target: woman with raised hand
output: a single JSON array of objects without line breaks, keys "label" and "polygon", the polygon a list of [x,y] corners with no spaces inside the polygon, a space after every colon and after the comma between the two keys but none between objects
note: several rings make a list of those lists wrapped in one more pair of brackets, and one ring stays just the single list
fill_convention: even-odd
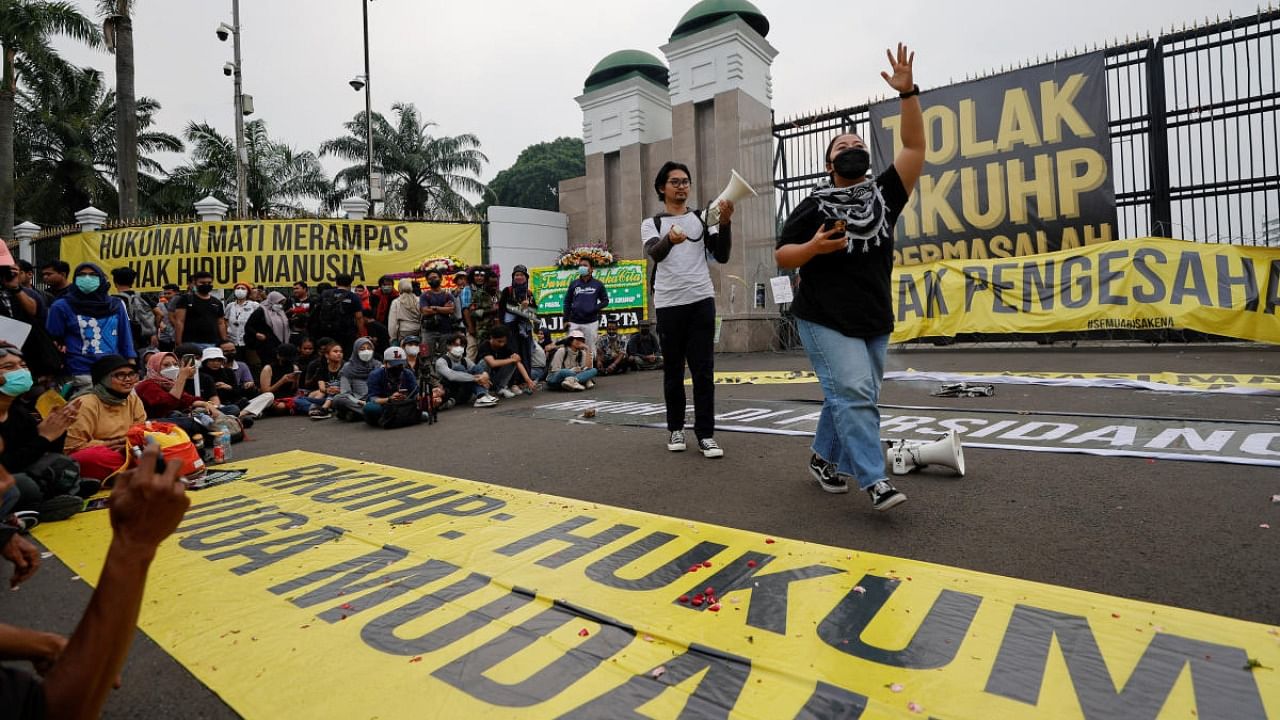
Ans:
[{"label": "woman with raised hand", "polygon": [[887,50],[892,73],[881,72],[883,79],[901,95],[901,148],[891,165],[872,177],[868,148],[862,137],[852,133],[838,135],[830,141],[825,157],[828,176],[791,214],[778,238],[775,259],[781,268],[800,268],[800,281],[792,307],[799,334],[822,386],[824,401],[808,470],[823,490],[833,493],[848,493],[850,480],[869,494],[875,510],[888,510],[907,498],[888,481],[880,438],[878,402],[888,341],[894,325],[891,297],[891,281],[895,224],[924,168],[925,136],[918,89],[913,80],[914,53],[900,43],[896,53]]}]

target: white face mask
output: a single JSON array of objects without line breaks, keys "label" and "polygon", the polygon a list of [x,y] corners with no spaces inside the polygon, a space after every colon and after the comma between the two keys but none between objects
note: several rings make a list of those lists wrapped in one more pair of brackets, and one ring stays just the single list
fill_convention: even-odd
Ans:
[{"label": "white face mask", "polygon": [[177,365],[165,368],[160,370],[160,374],[165,378],[171,380],[176,380],[180,372],[180,368]]},{"label": "white face mask", "polygon": [[420,347],[411,345],[403,348],[408,356],[418,356],[420,352]]},{"label": "white face mask", "polygon": [[374,351],[365,349],[358,352],[358,358],[362,361],[367,362],[373,359],[374,355]]},{"label": "white face mask", "polygon": [[234,290],[234,297],[237,299],[243,299],[247,298],[248,294],[248,290],[242,288],[238,288]]},{"label": "white face mask", "polygon": [[461,358],[465,353],[465,348],[461,346],[455,346],[450,349],[450,355],[456,358]]}]

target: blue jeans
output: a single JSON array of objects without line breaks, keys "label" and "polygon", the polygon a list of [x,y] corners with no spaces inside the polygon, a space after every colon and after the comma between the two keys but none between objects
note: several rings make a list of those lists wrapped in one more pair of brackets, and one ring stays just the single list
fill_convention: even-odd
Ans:
[{"label": "blue jeans", "polygon": [[836,467],[838,472],[854,476],[860,489],[865,489],[886,478],[884,453],[880,438],[880,416],[877,405],[882,382],[888,335],[869,338],[851,338],[828,327],[797,318],[798,332],[823,390],[824,402],[812,448],[813,452]]},{"label": "blue jeans", "polygon": [[552,373],[547,377],[546,382],[549,387],[555,388],[559,388],[565,379],[572,376],[576,377],[579,382],[584,384],[594,378],[598,373],[597,369],[591,368],[576,374],[571,369],[563,369]]}]

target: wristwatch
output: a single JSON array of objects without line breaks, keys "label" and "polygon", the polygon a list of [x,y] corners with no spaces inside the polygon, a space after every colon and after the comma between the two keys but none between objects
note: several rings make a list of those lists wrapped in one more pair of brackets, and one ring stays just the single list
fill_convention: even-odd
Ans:
[{"label": "wristwatch", "polygon": [[900,93],[900,98],[905,100],[909,98],[919,96],[921,91],[918,84],[913,84],[912,88],[909,92]]}]

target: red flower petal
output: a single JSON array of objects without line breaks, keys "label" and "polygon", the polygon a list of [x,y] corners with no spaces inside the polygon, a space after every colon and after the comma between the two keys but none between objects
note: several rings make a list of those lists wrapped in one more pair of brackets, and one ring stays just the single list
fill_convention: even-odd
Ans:
[{"label": "red flower petal", "polygon": [[707,609],[712,612],[719,612],[721,606],[717,603],[710,605]]},{"label": "red flower petal", "polygon": [[580,637],[586,637],[589,635],[589,631],[585,628],[582,628],[578,633]]},{"label": "red flower petal", "polygon": [[704,591],[706,595],[713,595],[715,594],[715,590],[713,587],[709,586]]},{"label": "red flower petal", "polygon": [[746,564],[748,568],[752,568],[756,567],[758,563],[754,560],[748,560]]},{"label": "red flower petal", "polygon": [[695,596],[692,601],[692,605],[696,607],[703,605],[703,599],[699,596]]},{"label": "red flower petal", "polygon": [[708,568],[712,566],[712,562],[708,560],[709,561],[703,561],[702,564],[703,567],[708,567]]},{"label": "red flower petal", "polygon": [[679,598],[679,602],[684,603],[688,603],[690,599],[688,595],[681,595]]},{"label": "red flower petal", "polygon": [[766,544],[774,544],[775,542],[776,541],[772,538],[766,538],[765,541]]}]

